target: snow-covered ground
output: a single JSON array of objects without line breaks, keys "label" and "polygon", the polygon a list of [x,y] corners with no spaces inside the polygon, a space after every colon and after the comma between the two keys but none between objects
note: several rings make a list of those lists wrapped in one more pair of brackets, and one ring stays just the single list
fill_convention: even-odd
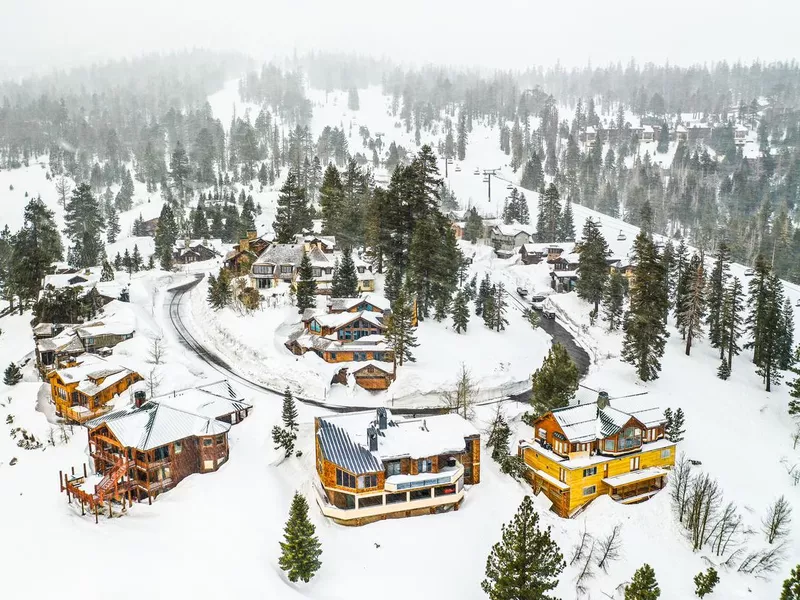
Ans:
[{"label": "snow-covered ground", "polygon": [[[0,492],[0,553],[4,590],[11,598],[94,598],[113,590],[114,597],[277,598],[346,599],[362,587],[390,600],[405,598],[485,598],[480,589],[487,554],[529,488],[503,475],[485,451],[481,484],[472,487],[458,513],[385,521],[359,528],[340,527],[325,520],[316,508],[310,486],[314,478],[313,417],[327,411],[300,405],[300,457],[281,461],[269,433],[280,420],[280,399],[245,387],[244,392],[255,407],[251,417],[230,431],[231,459],[217,473],[191,476],[151,505],[137,503],[124,518],[102,520],[97,526],[70,507],[56,485],[57,472],[87,462],[85,432],[78,427],[67,442],[57,432],[50,447],[46,392],[28,364],[23,384],[0,388]],[[792,449],[785,385],[766,395],[746,353],[736,359],[730,381],[716,379],[717,357],[704,341],[698,342],[688,358],[673,328],[659,381],[639,384],[631,367],[618,360],[621,336],[588,325],[589,306],[570,294],[554,297],[561,318],[597,359],[584,383],[617,396],[648,390],[647,401],[686,411],[686,439],[679,448],[718,480],[726,498],[739,504],[746,526],[755,530],[747,544],[754,549],[763,543],[759,525],[769,503],[782,494],[800,511],[800,487],[793,487],[785,466],[800,463],[800,451]],[[667,493],[641,505],[622,506],[602,497],[571,522],[545,512],[540,515],[567,557],[584,527],[597,538],[622,524],[623,556],[589,582],[589,598],[609,597],[645,561],[654,567],[665,600],[693,598],[692,576],[716,559],[706,551],[694,553],[672,516]],[[526,377],[541,363],[549,341],[523,321],[512,304],[506,333],[489,332],[473,314],[466,337],[451,332],[449,321],[421,325],[416,365],[404,366],[390,392],[432,390],[451,381],[462,360],[491,387]],[[246,373],[296,384],[299,361],[285,351],[279,336],[297,316],[291,307],[266,310],[251,317],[207,311],[202,283],[192,294],[186,322]],[[137,337],[116,347],[113,359],[148,374],[148,336],[164,333],[167,344],[161,391],[217,380],[220,375],[183,348],[173,336],[166,312],[167,288],[187,281],[191,274],[154,271],[133,275],[130,304],[137,321]],[[294,490],[306,493],[323,548],[322,569],[310,584],[289,584],[277,564],[282,529]],[[451,167],[448,182],[464,206],[475,205],[488,214],[498,214],[506,191],[502,179],[493,180],[492,203],[475,168],[501,168],[501,176],[517,181],[498,147],[498,132],[476,123],[460,173]],[[360,91],[361,111],[347,111],[345,94],[332,93],[326,105],[323,91],[309,94],[315,104],[314,137],[326,125],[354,125],[349,149],[359,150],[358,125],[363,124],[414,151],[413,138],[387,114],[387,99],[376,88]],[[711,599],[777,598],[781,580],[800,559],[800,519],[795,518],[785,560],[778,573],[762,580],[720,567],[721,582]],[[53,186],[40,166],[0,173],[0,214],[13,230],[20,226],[25,191],[40,195],[61,216]],[[546,265],[525,266],[494,258],[478,246],[472,272],[490,271],[494,280],[538,290],[549,283]],[[30,314],[0,317],[0,367],[31,354]],[[122,215],[123,233],[110,255],[137,244],[146,258],[148,240],[135,240],[126,235],[134,218],[158,216],[161,197],[146,195],[138,184],[134,209]],[[625,257],[637,229],[602,215],[602,228],[615,256]],[[237,101],[235,83],[209,98],[213,109],[227,127]],[[119,573],[140,564],[145,556],[148,563],[169,565],[141,583]],[[7,431],[21,426],[46,444],[43,449],[23,450]],[[275,190],[253,191],[264,210],[258,221],[265,227],[273,221]],[[533,432],[518,419],[525,406],[506,404],[517,439],[530,438]],[[563,572],[556,597],[575,598],[576,565]],[[493,405],[477,410],[476,425],[482,430],[493,416]],[[575,206],[576,229],[595,212]],[[389,565],[409,565],[412,571],[387,573]],[[786,286],[793,303],[800,297],[796,286]],[[531,209],[535,215],[536,194],[526,190]],[[581,389],[578,400],[589,401],[594,394]],[[216,269],[214,261],[190,269]],[[744,268],[735,265],[731,271],[742,279]],[[616,239],[620,229],[628,235],[624,242]],[[498,364],[510,365],[497,376]]]}]

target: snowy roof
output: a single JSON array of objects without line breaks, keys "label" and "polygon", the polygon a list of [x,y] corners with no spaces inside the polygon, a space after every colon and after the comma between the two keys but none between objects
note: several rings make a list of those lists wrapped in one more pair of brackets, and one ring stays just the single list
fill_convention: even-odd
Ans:
[{"label": "snowy roof", "polygon": [[520,234],[531,235],[533,231],[530,226],[517,223],[510,224],[499,224],[494,226],[493,230],[497,233],[503,236],[514,237]]},{"label": "snowy roof", "polygon": [[68,273],[47,275],[44,277],[43,288],[49,285],[57,289],[69,287],[83,287],[83,294],[94,288],[100,282],[102,270],[100,267],[93,267],[83,269],[76,273]]},{"label": "snowy roof", "polygon": [[189,240],[187,245],[187,240],[183,239],[176,240],[174,247],[177,250],[182,250],[194,248],[201,246],[217,252],[222,248],[223,244],[222,240],[218,238],[214,239],[193,239]]},{"label": "snowy roof", "polygon": [[85,353],[75,359],[79,364],[73,367],[58,369],[55,372],[65,384],[78,382],[77,390],[89,396],[93,396],[113,385],[135,372],[131,370],[109,362],[97,355]]},{"label": "snowy roof", "polygon": [[135,331],[136,319],[134,314],[131,309],[129,304],[117,300],[113,300],[105,306],[103,316],[99,319],[76,327],[75,330],[80,338],[84,338],[103,335],[127,335],[131,334]]},{"label": "snowy roof", "polygon": [[686,127],[685,127],[682,125],[677,125],[676,129],[674,130],[678,133],[686,133],[687,131]]},{"label": "snowy roof", "polygon": [[552,414],[558,423],[567,439],[573,443],[583,443],[614,435],[632,418],[636,418],[646,427],[655,427],[665,421],[663,413],[659,407],[642,401],[641,397],[636,398],[612,399],[614,406],[610,404],[603,408],[599,408],[596,402],[587,404],[582,404],[553,410]]},{"label": "snowy roof", "polygon": [[357,306],[362,303],[368,304],[382,311],[390,309],[391,305],[390,301],[386,298],[377,294],[369,293],[360,298],[330,298],[328,301],[328,306],[331,311],[347,311]]},{"label": "snowy roof", "polygon": [[527,243],[521,245],[521,250],[524,249],[526,253],[531,254],[544,254],[545,250],[541,248],[541,245],[537,244]]},{"label": "snowy roof", "polygon": [[252,408],[252,405],[240,399],[221,396],[202,389],[194,388],[159,397],[153,398],[152,402],[163,404],[173,408],[212,419],[217,419],[233,413]]},{"label": "snowy roof", "polygon": [[371,311],[362,311],[354,313],[350,312],[337,313],[333,313],[316,316],[312,319],[322,326],[337,329],[357,319],[362,319],[380,328],[384,328],[385,326],[382,320],[382,314]]},{"label": "snowy roof", "polygon": [[[379,429],[377,411],[373,410],[318,418],[319,426],[318,436],[323,454],[329,460],[356,474],[383,470],[383,461],[404,458],[423,458],[453,452],[463,452],[465,448],[465,438],[480,435],[475,427],[457,414],[449,414],[413,419],[395,419],[389,409],[377,409],[386,411],[387,428]],[[376,429],[378,441],[376,452],[370,452],[367,431],[370,427]]]},{"label": "snowy roof", "polygon": [[154,449],[193,436],[208,436],[226,433],[230,429],[230,425],[212,418],[177,409],[162,402],[146,402],[141,408],[130,408],[110,413],[87,422],[86,426],[91,430],[105,423],[123,447],[131,447],[143,451]]},{"label": "snowy roof", "polygon": [[275,244],[265,249],[262,253],[253,263],[253,265],[265,264],[280,265],[290,264],[295,266],[299,266],[302,259],[304,248],[302,244]]},{"label": "snowy roof", "polygon": [[654,131],[653,127],[648,125],[645,125],[645,126],[641,128],[644,133],[653,133]]},{"label": "snowy roof", "polygon": [[616,476],[604,478],[602,482],[613,488],[666,475],[668,473],[665,469],[657,467],[651,467],[635,471],[633,471]]}]

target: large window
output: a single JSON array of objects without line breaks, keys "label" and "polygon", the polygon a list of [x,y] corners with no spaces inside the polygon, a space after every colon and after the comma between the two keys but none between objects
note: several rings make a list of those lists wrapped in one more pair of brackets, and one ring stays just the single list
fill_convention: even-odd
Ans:
[{"label": "large window", "polygon": [[356,477],[350,474],[337,468],[336,473],[336,484],[343,487],[354,488],[356,487]]},{"label": "large window", "polygon": [[418,459],[418,472],[423,473],[432,472],[432,463],[431,459]]},{"label": "large window", "polygon": [[310,325],[310,330],[313,332],[317,333],[321,332],[321,327],[317,321],[313,320]]},{"label": "large window", "polygon": [[154,460],[157,461],[165,459],[169,457],[169,450],[168,446],[162,446],[164,447],[157,448],[154,453]]},{"label": "large window", "polygon": [[321,277],[322,273],[322,269],[317,267],[313,267],[312,270],[312,276],[316,278]]},{"label": "large window", "polygon": [[182,451],[182,442],[177,440],[174,444],[174,453],[179,455]]},{"label": "large window", "polygon": [[377,487],[377,475],[365,475],[358,477],[357,484],[358,489],[366,489],[373,488]]},{"label": "large window", "polygon": [[402,502],[407,502],[407,495],[406,491],[401,493],[386,494],[386,504],[390,504]]},{"label": "large window", "polygon": [[666,459],[670,457],[671,453],[671,449],[670,448],[666,448],[661,451],[661,457],[662,459]]},{"label": "large window", "polygon": [[293,271],[293,266],[291,265],[281,265],[280,270],[281,274],[291,274]]},{"label": "large window", "polygon": [[583,495],[586,496],[594,495],[596,492],[596,486],[592,485],[592,486],[585,487],[583,490]]},{"label": "large window", "polygon": [[604,449],[607,451],[614,451],[615,449],[615,443],[614,439],[606,439],[604,442]]},{"label": "large window", "polygon": [[592,467],[583,470],[583,477],[588,477],[596,475],[597,471],[597,467]]},{"label": "large window", "polygon": [[386,475],[387,477],[401,474],[401,465],[400,461],[394,461],[386,463]]}]

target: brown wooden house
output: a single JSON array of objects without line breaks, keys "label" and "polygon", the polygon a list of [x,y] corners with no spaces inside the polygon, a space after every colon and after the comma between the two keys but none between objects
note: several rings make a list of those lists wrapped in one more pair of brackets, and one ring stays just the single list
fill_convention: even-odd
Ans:
[{"label": "brown wooden house", "polygon": [[416,419],[398,419],[386,408],[379,409],[315,419],[315,446],[318,481],[314,487],[318,503],[323,513],[338,523],[349,525],[362,525],[382,519],[422,515],[457,510],[465,496],[465,486],[480,483],[480,433],[468,422],[455,413]]}]

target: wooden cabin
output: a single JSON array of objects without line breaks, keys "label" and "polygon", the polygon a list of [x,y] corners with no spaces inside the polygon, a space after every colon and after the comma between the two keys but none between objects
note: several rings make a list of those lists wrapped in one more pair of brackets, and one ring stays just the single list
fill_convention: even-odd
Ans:
[{"label": "wooden cabin", "polygon": [[480,434],[469,422],[455,414],[450,414],[411,419],[396,419],[386,407],[375,410],[315,418],[315,452],[318,481],[314,486],[317,502],[323,513],[338,523],[346,525],[362,525],[383,519],[432,514],[458,509],[465,496],[465,486],[480,483]]},{"label": "wooden cabin", "polygon": [[110,363],[97,355],[89,354],[82,354],[63,367],[53,370],[48,375],[51,388],[51,398],[56,408],[56,414],[68,421],[82,423],[94,418],[108,410],[107,404],[117,395],[122,393],[135,382],[143,380],[139,374],[129,369]]},{"label": "wooden cabin", "polygon": [[543,492],[553,503],[553,510],[562,517],[574,517],[599,495],[608,495],[618,502],[629,504],[647,500],[666,486],[667,472],[675,463],[676,444],[665,438],[665,419],[662,410],[639,398],[618,399],[613,401],[617,407],[612,406],[606,394],[602,393],[596,402],[549,411],[533,421],[534,439],[520,443],[518,452],[528,468],[528,478],[536,493]]},{"label": "wooden cabin", "polygon": [[523,264],[528,265],[540,263],[545,254],[541,248],[535,244],[526,244],[521,245],[519,252]]}]

